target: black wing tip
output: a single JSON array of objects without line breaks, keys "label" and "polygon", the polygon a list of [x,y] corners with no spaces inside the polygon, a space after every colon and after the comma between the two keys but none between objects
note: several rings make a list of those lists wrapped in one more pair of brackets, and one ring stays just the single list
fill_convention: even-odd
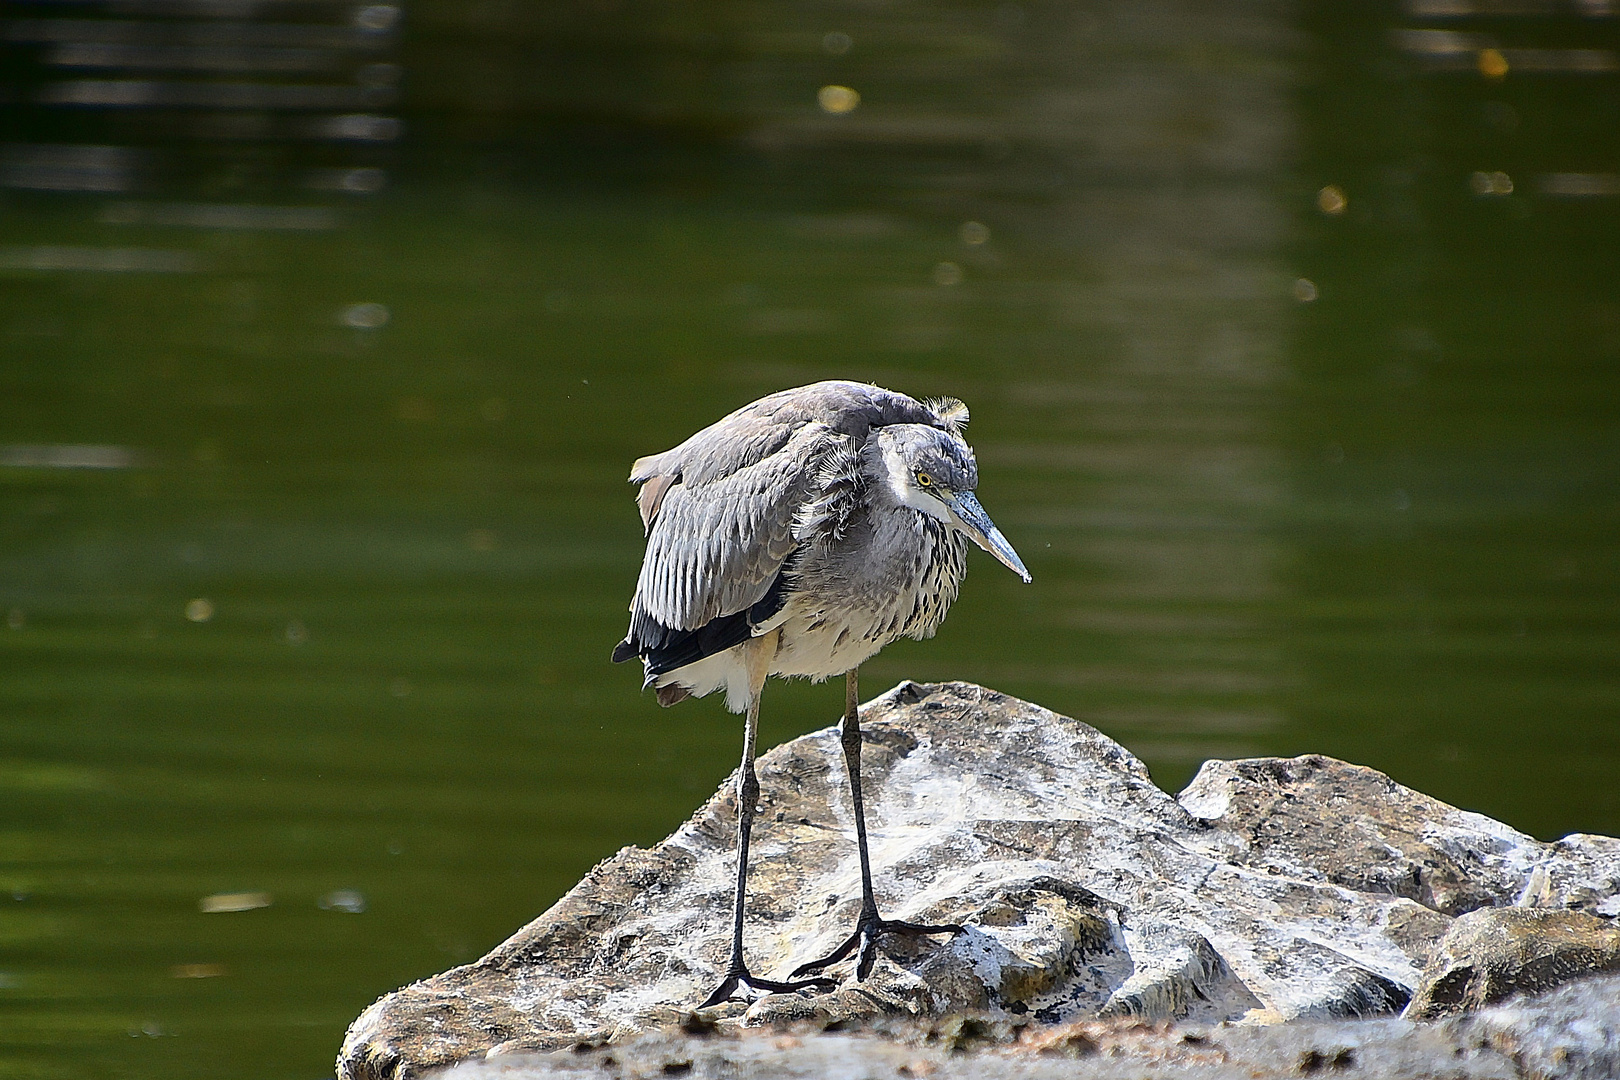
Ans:
[{"label": "black wing tip", "polygon": [[777,614],[787,601],[789,565],[779,574],[763,597],[747,609],[718,617],[693,630],[674,630],[639,611],[632,618],[630,630],[625,639],[615,649],[613,658],[616,663],[638,656],[644,660],[649,681],[741,644],[753,636],[754,628]]}]

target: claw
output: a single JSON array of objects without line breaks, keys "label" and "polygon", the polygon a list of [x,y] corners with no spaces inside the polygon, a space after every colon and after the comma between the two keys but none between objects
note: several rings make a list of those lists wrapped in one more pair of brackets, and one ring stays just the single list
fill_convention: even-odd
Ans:
[{"label": "claw", "polygon": [[854,932],[827,956],[802,964],[793,971],[791,977],[795,979],[819,972],[856,952],[855,976],[858,981],[866,979],[875,964],[878,940],[885,934],[897,934],[914,937],[961,933],[965,930],[960,924],[915,924],[897,920],[882,919],[873,912],[862,915]]},{"label": "claw", "polygon": [[[784,982],[754,977],[745,970],[730,972],[719,985],[698,1008],[709,1008],[735,998],[740,1000],[751,1001],[772,993],[790,993],[808,989],[820,992],[828,992],[837,987],[836,980],[821,978]],[[799,973],[795,971],[793,979],[798,980]]]}]

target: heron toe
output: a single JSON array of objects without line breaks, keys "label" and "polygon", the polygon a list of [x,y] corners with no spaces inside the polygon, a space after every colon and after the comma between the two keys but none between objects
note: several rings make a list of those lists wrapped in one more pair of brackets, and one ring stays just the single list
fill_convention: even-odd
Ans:
[{"label": "heron toe", "polygon": [[875,963],[878,942],[884,935],[895,934],[914,937],[962,933],[965,928],[958,924],[916,924],[898,920],[886,920],[872,911],[863,913],[854,932],[827,956],[802,964],[792,972],[792,978],[815,974],[841,961],[854,952],[856,956],[855,975],[857,981],[867,979]]},{"label": "heron toe", "polygon": [[709,1008],[733,999],[749,1001],[774,993],[792,993],[808,989],[820,992],[827,992],[836,988],[836,981],[828,978],[813,978],[799,981],[796,973],[793,981],[778,981],[758,978],[743,970],[730,972],[721,983],[703,1002],[698,1008]]}]

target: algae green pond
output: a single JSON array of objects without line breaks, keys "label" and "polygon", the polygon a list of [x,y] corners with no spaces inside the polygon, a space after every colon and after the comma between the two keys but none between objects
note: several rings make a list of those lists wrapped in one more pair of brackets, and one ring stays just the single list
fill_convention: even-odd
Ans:
[{"label": "algae green pond", "polygon": [[[1607,6],[1490,18],[1344,5],[925,2],[678,5],[655,0],[546,5],[195,5],[9,4],[0,203],[0,1076],[320,1080],[350,1019],[385,990],[481,955],[622,845],[657,842],[734,767],[741,725],[712,698],[660,711],[629,666],[611,666],[642,548],[627,466],[766,391],[835,376],[968,401],[984,504],[1030,566],[1029,587],[980,554],[938,638],[893,645],[862,670],[869,696],[902,679],[971,679],[1086,720],[1128,746],[1174,791],[1209,757],[1331,753],[1539,836],[1620,831],[1620,41]],[[382,33],[324,129],[274,96],[239,108],[162,88],[232,74],[159,71],[246,53],[154,52],[136,21],[242,26],[257,17]],[[764,745],[835,722],[840,687],[775,684],[764,698]],[[126,53],[61,52],[66,16],[124,26]],[[326,55],[304,46],[261,54],[287,66]]]}]

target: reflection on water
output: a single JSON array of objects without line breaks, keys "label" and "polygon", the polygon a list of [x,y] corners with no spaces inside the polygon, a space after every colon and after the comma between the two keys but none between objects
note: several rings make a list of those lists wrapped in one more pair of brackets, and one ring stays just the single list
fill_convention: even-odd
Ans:
[{"label": "reflection on water", "polygon": [[[712,700],[660,711],[606,655],[620,634],[642,544],[626,467],[758,394],[822,377],[853,377],[970,402],[986,502],[1036,577],[1028,588],[981,560],[938,639],[892,646],[862,670],[870,694],[903,677],[975,679],[1093,722],[1139,753],[1174,788],[1207,756],[1333,752],[1542,835],[1620,829],[1617,659],[1616,234],[1620,76],[1547,58],[1616,53],[1613,13],[1556,6],[1489,18],[1414,2],[1397,18],[1305,10],[1292,25],[1264,5],[1026,5],[823,13],[760,4],[493,7],[123,2],[7,8],[11,99],[0,159],[0,664],[0,938],[2,1068],[37,1076],[324,1075],[345,1022],[384,989],[477,955],[550,903],[599,857],[667,834],[734,766],[739,724]],[[829,724],[842,703],[836,687],[772,685],[763,743]],[[365,96],[368,112],[335,112],[273,85]]]}]

